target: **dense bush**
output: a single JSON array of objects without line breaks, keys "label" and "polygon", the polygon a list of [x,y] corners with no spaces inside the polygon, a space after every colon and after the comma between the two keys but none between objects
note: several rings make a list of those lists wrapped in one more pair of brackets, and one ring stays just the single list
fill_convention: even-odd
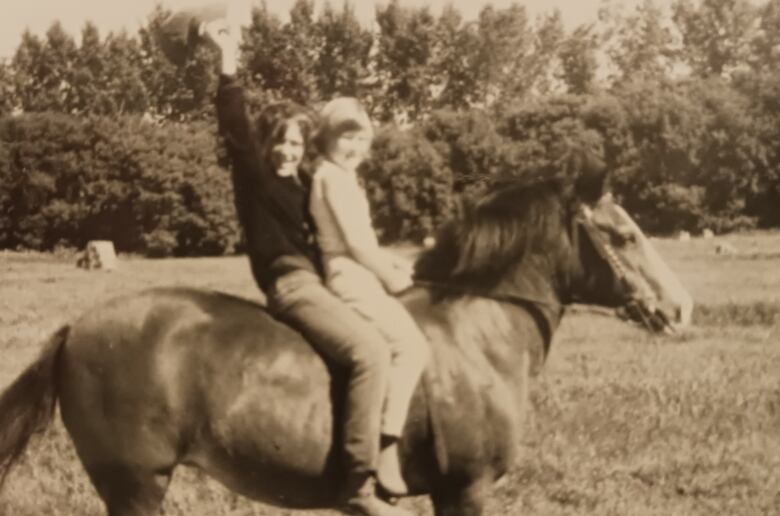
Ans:
[{"label": "dense bush", "polygon": [[683,229],[696,231],[705,226],[720,231],[750,227],[756,222],[745,213],[746,202],[754,190],[754,179],[763,151],[749,116],[747,98],[719,79],[698,79],[672,83],[645,81],[627,83],[613,93],[621,102],[626,114],[626,122],[631,138],[627,145],[636,153],[628,162],[615,188],[629,211],[633,212],[645,229],[659,234]]},{"label": "dense bush", "polygon": [[[556,172],[568,146],[592,147],[602,154],[611,172],[611,187],[619,200],[646,231],[661,234],[709,228],[721,232],[756,226],[780,227],[780,75],[777,71],[780,0],[750,3],[707,1],[677,2],[668,14],[643,1],[632,12],[605,6],[596,24],[567,31],[558,13],[532,20],[519,4],[499,9],[485,5],[474,22],[451,6],[438,13],[424,7],[407,7],[394,0],[376,11],[375,32],[360,26],[353,7],[315,9],[314,0],[296,0],[287,18],[267,5],[256,8],[244,34],[239,76],[250,87],[247,96],[252,111],[272,99],[294,99],[314,106],[337,95],[357,95],[376,121],[388,124],[377,136],[366,182],[383,242],[419,238],[428,234],[462,202],[474,198],[495,178],[541,170]],[[23,117],[0,119],[0,247],[54,248],[59,244],[80,246],[88,238],[112,238],[120,249],[154,255],[222,253],[233,248],[236,232],[225,162],[217,161],[217,139],[211,127],[218,55],[209,44],[194,48],[182,62],[169,62],[157,41],[169,13],[158,6],[136,34],[102,34],[89,22],[76,39],[55,21],[43,37],[25,32],[11,61],[0,62],[0,118],[23,112]],[[153,125],[130,115],[161,122]],[[414,127],[402,131],[392,124]]]},{"label": "dense bush", "polygon": [[0,119],[0,139],[3,143],[0,155],[0,248],[50,249],[59,245],[82,247],[89,239],[111,239],[119,251],[139,252],[155,256],[193,254],[220,254],[232,249],[237,236],[228,174],[217,166],[217,138],[212,128],[201,123],[156,125],[134,116],[77,118],[56,114],[45,113]]},{"label": "dense bush", "polygon": [[374,142],[372,158],[365,164],[365,184],[372,206],[372,215],[382,241],[388,243],[402,240],[419,242],[433,233],[436,227],[453,213],[453,179],[452,172],[440,155],[418,130],[402,131],[390,125],[379,132]]},{"label": "dense bush", "polygon": [[570,147],[590,148],[599,154],[603,154],[604,143],[603,138],[598,131],[587,126],[582,116],[583,106],[588,97],[576,95],[549,96],[540,101],[524,102],[500,115],[499,131],[511,141],[514,148],[515,160],[521,172],[542,169],[553,171],[557,169],[556,165]]},{"label": "dense bush", "polygon": [[[719,79],[671,82],[625,81],[612,92],[549,96],[531,102],[522,100],[498,113],[482,109],[435,111],[413,128],[402,130],[391,124],[379,129],[372,157],[366,165],[366,185],[381,240],[386,243],[407,240],[417,241],[433,232],[461,201],[473,197],[495,178],[538,170],[553,170],[570,145],[592,147],[602,154],[612,173],[612,187],[621,202],[647,232],[661,234],[684,230],[697,232],[707,227],[719,232],[777,223],[780,185],[774,163],[779,155],[775,90],[769,81],[740,90]],[[0,118],[0,248],[51,249],[59,245],[82,247],[88,239],[112,239],[119,250],[159,256],[219,254],[234,250],[238,233],[227,171],[220,167],[218,138],[212,126],[198,121],[153,123],[135,116],[77,118],[60,114],[42,113]]]},{"label": "dense bush", "polygon": [[435,112],[420,126],[425,138],[430,141],[452,171],[453,179],[453,193],[466,199],[477,195],[495,177],[514,173],[518,168],[515,149],[508,140],[498,133],[494,119],[485,111],[478,108],[465,111],[440,110]]},{"label": "dense bush", "polygon": [[754,156],[756,163],[752,192],[747,200],[745,210],[747,214],[757,219],[760,226],[767,227],[780,227],[780,72],[774,70],[763,73],[749,73],[739,76],[735,82],[735,87],[750,103],[748,111],[742,115],[749,117],[753,131],[758,141],[760,152]]}]

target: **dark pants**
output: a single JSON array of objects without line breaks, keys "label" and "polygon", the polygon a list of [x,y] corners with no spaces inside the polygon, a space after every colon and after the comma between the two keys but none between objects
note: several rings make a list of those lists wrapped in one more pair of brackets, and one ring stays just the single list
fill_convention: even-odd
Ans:
[{"label": "dark pants", "polygon": [[349,369],[349,377],[344,428],[344,450],[349,473],[359,475],[376,471],[379,447],[382,411],[390,371],[391,353],[384,338],[374,326],[339,299],[326,288],[318,275],[306,270],[297,270],[281,276],[267,292],[269,309],[304,334],[317,349],[335,362]]}]

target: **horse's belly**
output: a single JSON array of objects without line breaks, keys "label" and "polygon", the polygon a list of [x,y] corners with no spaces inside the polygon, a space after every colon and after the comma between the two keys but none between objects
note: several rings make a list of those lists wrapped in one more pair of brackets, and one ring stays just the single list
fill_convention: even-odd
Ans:
[{"label": "horse's belly", "polygon": [[338,482],[340,477],[335,474],[329,475],[325,469],[316,472],[314,467],[308,470],[283,462],[266,462],[267,456],[263,454],[242,454],[227,456],[224,450],[212,450],[202,453],[197,453],[187,459],[186,463],[195,465],[231,490],[253,500],[281,507],[298,508],[322,508],[331,506],[335,503],[338,492]]},{"label": "horse's belly", "polygon": [[328,458],[329,444],[324,446],[324,440],[308,438],[297,435],[298,428],[287,434],[275,429],[270,435],[261,431],[255,436],[246,435],[225,446],[215,443],[204,443],[193,448],[183,462],[196,465],[228,488],[252,499],[280,506],[291,507],[323,507],[332,503],[333,489],[329,487],[328,477],[335,480],[338,476],[329,474]]},{"label": "horse's belly", "polygon": [[282,506],[303,507],[325,506],[332,500],[333,490],[328,479],[337,467],[335,460],[341,446],[334,446],[333,411],[329,389],[330,378],[325,367],[311,361],[292,369],[282,363],[260,364],[256,369],[244,372],[244,386],[228,401],[213,409],[207,428],[192,445],[185,461],[197,465],[231,489],[251,498]]}]

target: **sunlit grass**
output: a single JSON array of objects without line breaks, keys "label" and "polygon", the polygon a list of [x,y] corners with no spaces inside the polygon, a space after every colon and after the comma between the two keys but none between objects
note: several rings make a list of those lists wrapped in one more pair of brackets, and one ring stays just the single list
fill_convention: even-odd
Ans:
[{"label": "sunlit grass", "polygon": [[[526,421],[517,468],[497,487],[488,507],[488,515],[780,515],[780,331],[777,324],[780,301],[780,233],[727,237],[740,253],[730,258],[714,254],[715,241],[695,240],[687,244],[662,239],[656,243],[697,301],[693,327],[673,337],[656,337],[622,322],[600,315],[576,313],[568,316],[556,337],[547,365],[532,390],[534,410]],[[110,296],[157,284],[185,284],[213,288],[259,299],[244,258],[176,260],[125,260],[117,273],[86,272],[44,255],[0,254],[0,387],[8,384],[35,355],[39,343],[54,329]],[[103,510],[77,459],[59,420],[41,439],[36,439],[19,467],[13,471],[0,498],[0,516],[78,515],[98,516]],[[165,506],[165,515],[250,516],[299,514],[260,505],[238,497],[196,471],[179,469]],[[422,514],[431,514],[428,502],[421,499],[402,502]]]}]

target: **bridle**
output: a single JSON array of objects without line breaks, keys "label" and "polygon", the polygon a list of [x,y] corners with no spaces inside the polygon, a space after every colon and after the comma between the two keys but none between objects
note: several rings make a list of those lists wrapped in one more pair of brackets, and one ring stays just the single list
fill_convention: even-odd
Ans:
[{"label": "bridle", "polygon": [[[459,295],[486,299],[523,308],[533,316],[544,338],[546,350],[549,348],[553,333],[568,306],[574,303],[571,295],[561,296],[561,302],[529,295],[487,291],[463,288],[423,279],[415,279],[412,286],[398,294],[401,295],[416,287]],[[598,233],[591,211],[585,204],[581,204],[571,221],[570,236],[572,248],[579,251],[580,227],[586,232],[596,252],[608,263],[624,288],[629,289],[628,274],[612,246],[602,240]],[[641,304],[640,300],[632,296],[623,307],[626,318],[634,317],[647,328],[655,330],[669,326],[668,321],[662,313],[651,314]],[[546,313],[557,315],[557,320],[550,321]]]},{"label": "bridle", "polygon": [[[577,227],[582,227],[588,235],[595,250],[610,267],[624,289],[630,290],[630,283],[626,269],[611,244],[604,242],[600,236],[590,208],[582,203],[572,221],[572,241],[574,246],[579,246]],[[672,328],[670,322],[664,313],[658,310],[651,312],[643,305],[640,299],[632,295],[622,307],[617,312],[619,317],[626,319],[635,319],[646,328],[655,331]]]}]

